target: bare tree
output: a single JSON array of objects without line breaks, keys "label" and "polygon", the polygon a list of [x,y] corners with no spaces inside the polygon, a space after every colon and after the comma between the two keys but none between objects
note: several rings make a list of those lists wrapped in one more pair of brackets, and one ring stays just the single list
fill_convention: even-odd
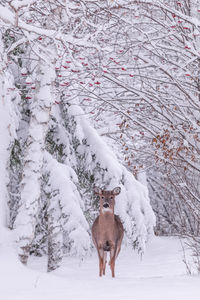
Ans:
[{"label": "bare tree", "polygon": [[[110,39],[108,43],[113,46],[112,56],[102,57],[102,75],[98,89],[90,91],[90,104],[88,108],[94,103],[94,119],[97,127],[105,126],[105,130],[101,130],[102,134],[112,138],[119,145],[119,149],[123,148],[124,163],[136,174],[141,170],[146,170],[149,174],[149,179],[152,196],[160,201],[152,190],[162,190],[163,206],[169,198],[174,200],[168,205],[172,207],[174,217],[177,213],[180,217],[179,224],[171,220],[166,214],[166,224],[172,222],[174,227],[173,231],[188,231],[198,234],[199,230],[199,200],[200,196],[199,185],[200,124],[199,119],[199,99],[200,94],[199,85],[199,50],[200,36],[199,9],[197,1],[189,1],[178,2],[172,1],[167,5],[162,1],[133,1],[129,3],[124,3],[120,6],[112,7],[111,13],[116,21],[109,33]],[[104,119],[99,114],[102,110],[109,117],[114,114],[112,130],[108,130]],[[88,96],[88,89],[81,93]],[[169,188],[170,192],[165,193],[165,187]],[[154,180],[158,175],[157,182],[155,187]],[[183,222],[185,218],[188,220],[187,225]]]}]

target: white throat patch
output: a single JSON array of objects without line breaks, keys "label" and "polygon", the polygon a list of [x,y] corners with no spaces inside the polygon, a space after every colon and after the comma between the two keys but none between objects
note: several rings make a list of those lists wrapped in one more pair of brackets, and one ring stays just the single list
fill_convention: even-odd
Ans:
[{"label": "white throat patch", "polygon": [[112,213],[112,210],[109,208],[103,208],[102,211],[103,213],[108,212]]}]

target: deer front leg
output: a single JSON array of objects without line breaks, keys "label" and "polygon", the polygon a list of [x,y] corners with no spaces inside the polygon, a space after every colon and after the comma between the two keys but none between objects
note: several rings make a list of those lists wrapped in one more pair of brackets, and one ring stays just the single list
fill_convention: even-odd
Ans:
[{"label": "deer front leg", "polygon": [[106,263],[107,263],[106,259],[107,257],[107,253],[105,250],[104,252],[103,265],[103,275],[105,275]]},{"label": "deer front leg", "polygon": [[114,247],[111,247],[110,254],[110,265],[112,276],[113,277],[115,277],[115,266],[116,252],[116,247],[112,246]]},{"label": "deer front leg", "polygon": [[103,248],[98,248],[99,263],[99,276],[101,277],[103,273],[104,261],[104,252]]}]

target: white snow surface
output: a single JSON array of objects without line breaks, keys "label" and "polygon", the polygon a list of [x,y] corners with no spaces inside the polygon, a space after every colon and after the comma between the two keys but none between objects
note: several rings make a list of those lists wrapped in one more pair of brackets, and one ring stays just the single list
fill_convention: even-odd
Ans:
[{"label": "white snow surface", "polygon": [[98,300],[110,300],[114,299],[119,300],[184,300],[188,299],[196,300],[200,300],[200,290],[199,277],[186,275],[186,270],[182,260],[182,252],[179,240],[175,238],[158,237],[154,237],[148,244],[145,256],[141,260],[137,253],[130,249],[123,246],[116,263],[116,277],[112,279],[110,270],[108,266],[107,267],[105,276],[101,278],[98,275],[98,260],[96,252],[81,263],[77,258],[68,257],[64,258],[61,268],[51,273],[46,273],[46,257],[38,258],[32,257],[27,268],[20,264],[16,257],[15,253],[10,251],[8,247],[0,247],[0,299],[5,300],[58,300],[87,300],[93,299]]}]

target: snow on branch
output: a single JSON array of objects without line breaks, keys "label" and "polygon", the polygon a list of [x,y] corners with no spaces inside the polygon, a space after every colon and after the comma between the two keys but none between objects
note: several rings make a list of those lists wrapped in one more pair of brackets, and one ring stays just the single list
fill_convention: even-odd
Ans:
[{"label": "snow on branch", "polygon": [[17,0],[13,0],[12,2],[11,0],[11,5],[17,10],[23,7],[32,5],[33,4],[38,1],[34,0],[20,0],[22,1]]},{"label": "snow on branch", "polygon": [[52,190],[58,190],[57,199],[52,199],[49,201],[59,201],[59,202],[63,216],[63,228],[64,234],[67,233],[70,245],[71,245],[70,254],[75,254],[81,257],[85,255],[91,247],[91,243],[90,238],[88,232],[89,227],[87,222],[83,213],[83,209],[84,205],[82,201],[79,193],[76,186],[77,180],[78,180],[76,175],[72,168],[59,162],[55,159],[47,152],[45,153],[46,167],[46,172],[49,173],[49,183]]},{"label": "snow on branch", "polygon": [[6,7],[2,5],[0,5],[0,19],[7,24],[11,25],[12,26],[17,26],[21,29],[26,31],[27,32],[33,33],[40,36],[44,36],[50,38],[54,40],[58,40],[65,44],[65,43],[69,43],[77,46],[84,47],[100,49],[98,45],[91,42],[89,40],[91,36],[90,34],[86,35],[85,37],[80,39],[73,36],[73,34],[68,34],[62,33],[58,30],[46,29],[41,27],[28,24],[22,20],[17,16],[16,20],[16,15],[9,9]]},{"label": "snow on branch", "polygon": [[[15,89],[13,76],[8,70],[4,70],[4,66],[5,62],[3,58],[4,58],[4,48],[1,33],[0,34],[0,70],[4,72],[0,72],[0,142],[0,168],[1,172],[0,183],[0,238],[0,244],[8,241],[8,235],[6,229],[8,225],[8,212],[7,205],[9,197],[7,187],[9,180],[8,169],[10,152],[10,148],[11,144],[16,137],[16,131],[18,127],[19,123],[20,114],[17,108],[17,104],[19,100],[19,95]],[[14,104],[13,99],[16,99]]]}]

